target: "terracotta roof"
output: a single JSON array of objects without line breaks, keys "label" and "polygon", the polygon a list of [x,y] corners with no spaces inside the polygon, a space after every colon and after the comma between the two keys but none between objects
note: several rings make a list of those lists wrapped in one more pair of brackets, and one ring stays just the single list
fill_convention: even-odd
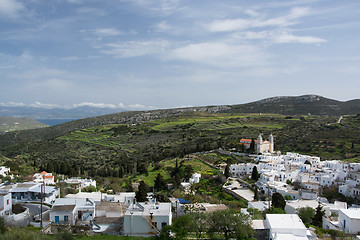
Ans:
[{"label": "terracotta roof", "polygon": [[[247,142],[251,143],[252,139],[241,139],[240,142]],[[257,140],[254,140],[254,142],[257,142]]]},{"label": "terracotta roof", "polygon": [[44,175],[48,173],[45,171],[41,172],[40,174]]},{"label": "terracotta roof", "polygon": [[53,176],[43,176],[43,178],[50,178],[48,179],[55,177]]}]

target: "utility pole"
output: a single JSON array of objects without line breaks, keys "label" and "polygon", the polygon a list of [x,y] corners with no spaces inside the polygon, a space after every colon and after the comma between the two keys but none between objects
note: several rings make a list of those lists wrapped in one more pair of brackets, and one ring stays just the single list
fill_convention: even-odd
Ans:
[{"label": "utility pole", "polygon": [[[41,221],[40,226],[42,229],[43,225],[43,189],[44,181],[42,185],[41,183],[41,205],[40,212],[41,210],[40,216],[41,214]],[[44,189],[45,191],[45,186]]]}]

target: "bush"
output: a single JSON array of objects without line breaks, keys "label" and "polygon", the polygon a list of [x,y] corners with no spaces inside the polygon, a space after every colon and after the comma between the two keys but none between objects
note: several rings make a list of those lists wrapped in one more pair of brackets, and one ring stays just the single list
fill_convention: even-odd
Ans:
[{"label": "bush", "polygon": [[12,212],[15,214],[19,214],[25,211],[27,209],[21,204],[16,204],[12,206]]},{"label": "bush", "polygon": [[4,234],[7,230],[6,224],[4,218],[0,216],[0,234]]}]

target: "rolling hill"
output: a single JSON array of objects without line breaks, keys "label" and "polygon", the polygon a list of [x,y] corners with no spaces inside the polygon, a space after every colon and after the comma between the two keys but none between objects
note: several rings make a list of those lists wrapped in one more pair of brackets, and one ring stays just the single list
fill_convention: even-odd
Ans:
[{"label": "rolling hill", "polygon": [[0,132],[3,131],[3,132],[16,131],[29,129],[42,128],[48,126],[31,118],[6,117],[0,117]]},{"label": "rolling hill", "polygon": [[168,109],[145,111],[122,112],[78,120],[47,128],[38,129],[23,131],[15,133],[8,133],[4,135],[0,135],[0,148],[10,145],[28,141],[50,139],[58,137],[73,131],[108,124],[129,124],[144,123],[153,120],[175,116],[185,113],[190,112],[225,113],[237,114],[246,113],[269,113],[287,115],[322,115],[337,116],[349,114],[356,114],[360,113],[360,100],[354,100],[343,102],[322,97],[315,95],[306,95],[295,97],[273,97],[250,103],[234,105],[211,106]]}]

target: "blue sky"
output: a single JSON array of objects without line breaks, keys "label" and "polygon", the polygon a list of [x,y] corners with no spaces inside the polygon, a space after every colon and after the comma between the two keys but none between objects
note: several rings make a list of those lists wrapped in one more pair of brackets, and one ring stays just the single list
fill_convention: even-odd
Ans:
[{"label": "blue sky", "polygon": [[0,105],[12,106],[19,105],[29,105],[42,107],[91,105],[95,106],[122,107],[129,109],[145,109],[244,103],[272,96],[292,96],[308,94],[316,94],[340,100],[359,99],[360,85],[360,0],[333,1],[323,0],[279,0],[275,1],[233,0],[220,1],[216,0],[39,0],[0,0]]}]

